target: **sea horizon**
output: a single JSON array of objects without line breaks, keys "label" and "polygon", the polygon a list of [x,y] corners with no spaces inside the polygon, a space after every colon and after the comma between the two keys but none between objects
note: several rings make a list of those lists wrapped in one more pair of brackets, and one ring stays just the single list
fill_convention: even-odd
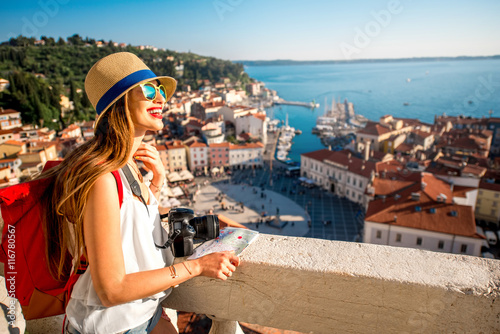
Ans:
[{"label": "sea horizon", "polygon": [[300,161],[300,154],[324,148],[319,138],[310,132],[316,124],[316,118],[331,108],[333,99],[343,102],[346,100],[353,103],[355,112],[377,123],[380,117],[388,114],[397,117],[418,119],[423,122],[433,124],[435,115],[465,116],[478,118],[491,116],[500,116],[500,58],[496,59],[477,59],[436,61],[426,60],[407,62],[347,62],[331,64],[305,64],[295,65],[245,66],[245,70],[251,77],[263,82],[267,88],[275,90],[280,97],[288,101],[315,102],[320,104],[320,108],[310,109],[302,107],[283,105],[265,109],[271,118],[284,121],[288,113],[289,125],[301,130],[302,134],[294,138],[294,143],[289,155],[294,161]]}]

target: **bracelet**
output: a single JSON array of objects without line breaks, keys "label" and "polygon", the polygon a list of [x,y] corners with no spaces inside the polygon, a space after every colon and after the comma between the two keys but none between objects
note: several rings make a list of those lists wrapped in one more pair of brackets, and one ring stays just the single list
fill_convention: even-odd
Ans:
[{"label": "bracelet", "polygon": [[150,182],[151,186],[152,185],[158,189],[160,189],[160,187],[156,185],[152,182],[152,179]]},{"label": "bracelet", "polygon": [[180,276],[177,275],[177,273],[175,268],[173,265],[169,267],[171,274],[172,279],[174,279]]},{"label": "bracelet", "polygon": [[189,269],[185,263],[186,262],[182,262],[182,263],[190,275],[192,275],[191,271]]}]

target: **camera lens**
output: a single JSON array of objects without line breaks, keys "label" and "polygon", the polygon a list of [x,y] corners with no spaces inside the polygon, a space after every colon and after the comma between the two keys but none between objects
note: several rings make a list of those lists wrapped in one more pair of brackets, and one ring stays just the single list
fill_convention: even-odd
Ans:
[{"label": "camera lens", "polygon": [[218,237],[220,233],[219,221],[217,215],[207,215],[205,216],[192,218],[189,222],[190,225],[193,226],[196,232],[196,237],[207,240],[213,239]]}]

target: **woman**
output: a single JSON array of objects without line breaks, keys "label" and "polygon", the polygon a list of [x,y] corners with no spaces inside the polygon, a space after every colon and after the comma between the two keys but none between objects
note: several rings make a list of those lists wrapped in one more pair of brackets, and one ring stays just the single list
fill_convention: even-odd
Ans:
[{"label": "woman", "polygon": [[[239,258],[230,252],[214,253],[201,258],[172,265],[173,257],[170,249],[164,250],[157,248],[154,244],[163,244],[165,233],[161,227],[158,211],[159,194],[165,178],[165,171],[157,151],[153,146],[141,143],[146,131],[157,131],[163,128],[161,112],[165,104],[175,91],[176,81],[169,77],[158,77],[135,55],[124,52],[110,55],[97,62],[88,73],[85,82],[86,93],[98,113],[95,128],[95,137],[76,149],[58,166],[42,176],[55,176],[54,188],[47,207],[55,208],[48,216],[46,224],[50,268],[60,277],[67,269],[66,257],[61,255],[70,252],[77,261],[82,255],[89,263],[87,270],[77,279],[66,312],[68,321],[65,325],[66,333],[175,333],[175,329],[162,313],[161,302],[170,292],[171,288],[195,276],[204,276],[226,280],[239,264]],[[120,204],[116,181],[111,172],[126,166],[130,167],[140,187],[141,199],[133,194],[124,174],[120,169],[121,180],[123,187],[123,200]],[[154,175],[148,187],[141,176],[135,160],[141,161]],[[73,263],[73,271],[78,265]]]}]

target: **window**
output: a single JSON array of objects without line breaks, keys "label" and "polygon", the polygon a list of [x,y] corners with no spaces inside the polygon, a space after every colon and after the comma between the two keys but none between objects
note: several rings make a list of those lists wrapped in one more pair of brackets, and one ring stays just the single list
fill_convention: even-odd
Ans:
[{"label": "window", "polygon": [[493,201],[492,205],[493,207],[497,207],[498,202],[494,201]]},{"label": "window", "polygon": [[422,246],[422,238],[420,237],[418,237],[416,243],[416,245],[420,246],[421,244]]},{"label": "window", "polygon": [[353,186],[356,186],[357,180],[358,179],[353,178]]},{"label": "window", "polygon": [[402,235],[399,233],[397,233],[396,236],[396,242],[401,242]]},{"label": "window", "polygon": [[350,181],[350,176],[348,176],[347,178],[347,182],[349,185]]},{"label": "window", "polygon": [[440,240],[438,243],[438,249],[443,249],[444,247],[444,241]]},{"label": "window", "polygon": [[500,194],[499,193],[495,193],[494,196],[495,198],[499,198],[500,196]]},{"label": "window", "polygon": [[494,216],[496,216],[496,210],[494,209],[491,210],[491,215]]},{"label": "window", "polygon": [[358,194],[358,201],[361,201],[362,195],[360,194]]},{"label": "window", "polygon": [[477,204],[481,204],[481,199],[477,199]]},{"label": "window", "polygon": [[462,253],[466,253],[467,251],[467,246],[466,244],[462,244],[461,247],[461,248],[460,252]]},{"label": "window", "polygon": [[346,191],[347,196],[351,195],[350,194],[350,192],[348,188]]},{"label": "window", "polygon": [[382,234],[380,230],[377,230],[376,234],[376,238],[379,239],[381,239],[381,234]]}]

